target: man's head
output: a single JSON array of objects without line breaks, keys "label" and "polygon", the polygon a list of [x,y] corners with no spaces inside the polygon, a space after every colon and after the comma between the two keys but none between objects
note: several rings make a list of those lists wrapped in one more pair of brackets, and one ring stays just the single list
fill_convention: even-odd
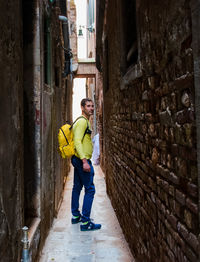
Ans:
[{"label": "man's head", "polygon": [[94,106],[93,101],[89,98],[85,98],[81,100],[81,105],[82,115],[83,115],[87,118],[89,119],[90,116],[93,115],[94,111]]}]

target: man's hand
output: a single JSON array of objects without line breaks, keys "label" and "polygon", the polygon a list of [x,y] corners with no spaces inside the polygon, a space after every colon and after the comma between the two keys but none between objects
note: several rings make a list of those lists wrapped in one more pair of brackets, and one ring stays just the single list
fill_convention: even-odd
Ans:
[{"label": "man's hand", "polygon": [[90,166],[87,161],[87,159],[82,159],[83,165],[83,171],[88,172],[92,171],[91,170]]}]

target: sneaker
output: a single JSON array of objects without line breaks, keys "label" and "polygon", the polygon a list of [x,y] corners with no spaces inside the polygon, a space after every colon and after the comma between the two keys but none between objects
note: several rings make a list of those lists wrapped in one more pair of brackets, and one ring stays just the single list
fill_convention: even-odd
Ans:
[{"label": "sneaker", "polygon": [[76,217],[74,216],[72,217],[71,222],[72,224],[76,224],[80,222],[81,222],[81,215],[80,215]]},{"label": "sneaker", "polygon": [[90,231],[97,230],[101,228],[101,224],[94,224],[94,223],[90,221],[88,222],[86,223],[88,224],[84,224],[80,225],[80,230],[83,231]]}]

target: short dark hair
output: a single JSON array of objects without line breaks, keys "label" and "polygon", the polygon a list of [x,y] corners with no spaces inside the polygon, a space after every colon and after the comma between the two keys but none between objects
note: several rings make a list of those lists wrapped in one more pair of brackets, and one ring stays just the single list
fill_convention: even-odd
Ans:
[{"label": "short dark hair", "polygon": [[81,106],[84,107],[85,106],[87,102],[93,102],[92,99],[88,98],[85,98],[81,100]]}]

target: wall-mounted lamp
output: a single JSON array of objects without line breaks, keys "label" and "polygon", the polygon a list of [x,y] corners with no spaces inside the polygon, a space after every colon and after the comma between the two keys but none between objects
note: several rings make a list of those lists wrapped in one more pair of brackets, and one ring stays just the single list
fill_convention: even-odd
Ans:
[{"label": "wall-mounted lamp", "polygon": [[83,36],[82,28],[85,27],[80,25],[79,28],[78,36]]},{"label": "wall-mounted lamp", "polygon": [[78,36],[83,36],[83,33],[82,28],[86,28],[90,33],[93,33],[95,31],[94,24],[90,25],[89,27],[87,27],[83,25],[79,25],[79,29]]}]

